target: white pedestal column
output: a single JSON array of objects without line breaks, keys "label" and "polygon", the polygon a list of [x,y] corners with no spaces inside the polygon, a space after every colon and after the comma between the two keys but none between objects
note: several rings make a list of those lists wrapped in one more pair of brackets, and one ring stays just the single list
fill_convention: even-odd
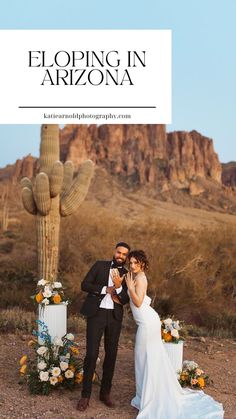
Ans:
[{"label": "white pedestal column", "polygon": [[184,342],[180,340],[178,343],[176,343],[164,342],[164,346],[166,350],[170,360],[173,367],[176,372],[176,374],[178,370],[182,370],[183,356],[183,344]]},{"label": "white pedestal column", "polygon": [[[53,340],[55,336],[60,338],[67,333],[67,305],[65,304],[45,305],[47,306],[43,307],[39,304],[38,318],[46,324],[48,328],[48,331]],[[42,339],[38,337],[38,341],[41,345],[44,343]],[[43,330],[39,323],[38,328],[39,333]]]}]

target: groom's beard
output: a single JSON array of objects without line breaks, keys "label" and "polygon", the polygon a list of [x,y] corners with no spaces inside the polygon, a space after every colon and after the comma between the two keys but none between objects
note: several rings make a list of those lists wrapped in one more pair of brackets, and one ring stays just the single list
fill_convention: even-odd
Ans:
[{"label": "groom's beard", "polygon": [[123,266],[125,265],[126,261],[127,260],[122,260],[118,259],[118,261],[116,260],[114,256],[113,255],[112,264],[112,268],[124,267]]}]

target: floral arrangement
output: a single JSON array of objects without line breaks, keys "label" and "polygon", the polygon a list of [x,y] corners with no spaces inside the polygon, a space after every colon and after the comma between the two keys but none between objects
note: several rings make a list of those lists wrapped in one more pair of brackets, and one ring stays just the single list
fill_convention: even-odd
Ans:
[{"label": "floral arrangement", "polygon": [[199,367],[197,363],[193,361],[187,361],[187,360],[183,362],[182,371],[179,371],[179,381],[182,387],[201,388],[201,389],[205,387],[206,385],[210,383],[209,376],[205,374],[205,372],[201,369]]},{"label": "floral arrangement", "polygon": [[162,338],[165,342],[169,342],[178,343],[180,339],[183,340],[183,339],[184,338],[180,337],[179,330],[182,328],[179,320],[176,320],[176,321],[170,318],[168,318],[161,321],[161,330]]},{"label": "floral arrangement", "polygon": [[49,304],[59,304],[61,303],[68,304],[68,302],[65,298],[64,292],[64,288],[62,286],[61,282],[52,282],[42,279],[37,282],[36,294],[32,296],[33,300],[37,303],[42,305],[45,306]]},{"label": "floral arrangement", "polygon": [[[31,394],[39,394],[48,395],[52,389],[60,387],[65,387],[72,390],[76,384],[81,383],[83,379],[83,359],[79,358],[79,345],[74,340],[74,335],[70,333],[67,334],[61,338],[56,337],[52,340],[48,332],[48,328],[45,323],[39,320],[35,321],[40,324],[42,330],[40,333],[34,330],[32,333],[32,338],[27,344],[34,354],[32,358],[30,355],[23,355],[20,360],[20,374],[22,375],[23,381],[27,382]],[[92,381],[96,381],[98,378],[96,371]],[[39,344],[37,337],[40,337],[43,344]]]}]

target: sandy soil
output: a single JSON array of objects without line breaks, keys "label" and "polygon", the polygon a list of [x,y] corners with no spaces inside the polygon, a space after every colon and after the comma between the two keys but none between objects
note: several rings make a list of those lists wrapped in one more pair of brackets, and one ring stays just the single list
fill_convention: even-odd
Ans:
[{"label": "sandy soil", "polygon": [[[80,387],[74,391],[62,390],[54,391],[50,396],[30,396],[27,386],[18,384],[19,378],[18,365],[20,356],[28,350],[27,343],[29,336],[10,335],[0,335],[0,418],[39,418],[43,417],[52,418],[64,418],[68,419],[81,418],[87,419],[98,418],[136,418],[136,411],[129,404],[134,392],[133,340],[133,336],[122,335],[121,337],[112,393],[117,405],[115,409],[106,408],[98,399],[99,385],[94,386],[89,408],[85,413],[81,413],[76,410],[76,404],[80,394]],[[236,419],[236,401],[234,395],[236,391],[235,377],[236,373],[236,342],[229,340],[219,340],[207,338],[205,343],[196,338],[190,338],[185,342],[184,359],[195,360],[210,376],[214,383],[204,391],[223,403],[225,411],[225,419]],[[81,355],[84,355],[84,340],[81,336],[80,342],[81,346]],[[102,361],[103,355],[103,349],[101,348],[100,355]],[[101,373],[101,363],[98,368],[98,372]]]}]

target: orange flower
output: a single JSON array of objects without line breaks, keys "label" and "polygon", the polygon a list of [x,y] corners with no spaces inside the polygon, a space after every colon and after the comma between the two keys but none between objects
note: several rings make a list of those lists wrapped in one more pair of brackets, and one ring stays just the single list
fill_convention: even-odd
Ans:
[{"label": "orange flower", "polygon": [[75,368],[74,365],[69,365],[69,367],[68,368],[74,372],[75,372]]},{"label": "orange flower", "polygon": [[84,373],[80,372],[76,374],[75,382],[77,383],[81,383],[83,380],[83,374]]},{"label": "orange flower", "polygon": [[28,341],[28,346],[31,346],[37,343],[37,341],[33,339],[32,339]]},{"label": "orange flower", "polygon": [[183,381],[187,380],[188,376],[188,374],[184,372],[182,374],[181,372],[180,379]]},{"label": "orange flower", "polygon": [[203,377],[199,377],[198,380],[198,384],[200,388],[203,388],[205,385],[205,381]]},{"label": "orange flower", "polygon": [[169,342],[172,341],[172,337],[170,333],[166,333],[163,335],[165,342]]},{"label": "orange flower", "polygon": [[61,296],[59,294],[55,294],[53,297],[53,301],[55,304],[59,304],[61,301]]},{"label": "orange flower", "polygon": [[39,294],[36,294],[35,298],[37,302],[37,303],[41,303],[42,299],[43,301],[43,296],[41,292],[37,293]]},{"label": "orange flower", "polygon": [[23,355],[25,356],[22,356],[19,362],[22,367],[26,362],[27,360],[27,355]]},{"label": "orange flower", "polygon": [[73,354],[78,355],[79,355],[79,351],[78,348],[77,348],[74,346],[70,346],[70,349]]},{"label": "orange flower", "polygon": [[20,368],[20,372],[21,374],[25,374],[26,373],[27,365],[26,364],[22,365],[22,367]]},{"label": "orange flower", "polygon": [[59,383],[61,383],[64,379],[62,375],[61,375],[57,377]]}]

